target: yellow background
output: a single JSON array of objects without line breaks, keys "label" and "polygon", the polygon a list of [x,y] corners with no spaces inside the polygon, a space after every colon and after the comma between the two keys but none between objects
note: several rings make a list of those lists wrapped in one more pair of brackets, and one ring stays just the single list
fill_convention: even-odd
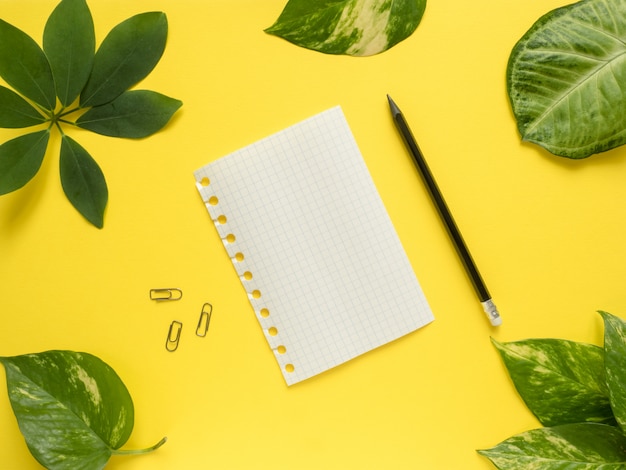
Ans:
[{"label": "yellow background", "polygon": [[[381,55],[365,58],[330,56],[306,50],[263,32],[279,15],[287,0],[91,0],[98,43],[113,26],[136,13],[158,9],[167,12],[170,30],[166,53],[152,74],[138,86],[181,99],[185,104],[163,132],[140,141],[114,139],[78,130],[69,131],[99,163],[108,181],[110,197],[103,231],[86,223],[63,196],[58,174],[58,137],[54,139],[39,174],[25,188],[0,198],[0,355],[15,355],[58,348],[85,351],[99,356],[119,372],[135,401],[135,429],[125,448],[147,447],[167,435],[169,442],[152,455],[113,458],[107,468],[118,470],[167,469],[490,469],[492,465],[474,452],[539,425],[518,397],[489,338],[508,341],[533,337],[559,337],[602,344],[602,328],[598,308],[626,317],[626,246],[625,239],[626,147],[577,162],[555,157],[534,145],[521,143],[505,93],[505,69],[514,42],[543,14],[567,2],[554,0],[492,1],[430,0],[420,27],[410,38]],[[341,105],[437,320],[419,331],[314,378],[287,388],[242,288],[194,186],[192,172],[200,166],[334,105]],[[505,321],[499,329],[491,328],[391,120],[385,94],[389,93],[404,111]],[[2,373],[0,388],[0,459],[3,469],[40,469],[27,450],[11,410]],[[2,0],[0,17],[39,39],[56,0]],[[185,295],[180,302],[157,304],[148,298],[149,288],[181,287]],[[194,337],[195,324],[204,301],[215,306],[208,338]],[[169,323],[175,319],[185,323],[179,350],[171,354],[163,348]],[[2,129],[2,141],[16,134]]]}]

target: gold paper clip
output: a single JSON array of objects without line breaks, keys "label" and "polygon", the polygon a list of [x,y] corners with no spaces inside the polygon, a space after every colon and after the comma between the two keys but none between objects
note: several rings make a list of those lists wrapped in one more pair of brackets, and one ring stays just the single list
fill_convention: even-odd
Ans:
[{"label": "gold paper clip", "polygon": [[199,320],[196,331],[196,335],[200,337],[205,337],[208,331],[212,313],[213,308],[211,303],[205,303],[202,308]]},{"label": "gold paper clip", "polygon": [[[181,322],[174,320],[170,325],[167,337],[165,346],[167,351],[172,352],[176,351],[178,347],[182,330],[183,325]],[[176,335],[173,337],[174,330]]]},{"label": "gold paper clip", "polygon": [[181,289],[177,288],[161,288],[157,289],[150,289],[150,299],[157,301],[173,301],[180,300],[183,294]]}]

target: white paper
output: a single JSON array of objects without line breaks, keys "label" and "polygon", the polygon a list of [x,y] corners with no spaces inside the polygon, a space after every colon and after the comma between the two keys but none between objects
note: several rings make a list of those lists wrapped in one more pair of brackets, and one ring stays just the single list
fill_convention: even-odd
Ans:
[{"label": "white paper", "polygon": [[[340,107],[335,107],[204,166],[194,173],[197,187],[241,279],[257,317],[288,385],[293,384],[325,371],[415,330],[433,320],[433,315],[371,177]],[[237,261],[236,253],[243,253],[244,261]],[[235,235],[235,242],[226,241],[229,234]],[[246,272],[253,274],[250,280],[243,278]],[[252,296],[253,291],[261,292],[259,299]],[[223,224],[218,221],[220,215],[228,220]],[[210,202],[212,197],[219,199],[215,206]]]}]

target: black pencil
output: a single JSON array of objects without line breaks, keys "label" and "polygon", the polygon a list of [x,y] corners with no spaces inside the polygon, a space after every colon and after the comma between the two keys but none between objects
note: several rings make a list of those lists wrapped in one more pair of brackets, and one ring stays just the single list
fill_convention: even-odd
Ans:
[{"label": "black pencil", "polygon": [[423,180],[461,260],[471,281],[484,310],[493,326],[499,326],[502,322],[500,315],[464,241],[441,193],[402,113],[391,97],[387,95],[394,122]]}]

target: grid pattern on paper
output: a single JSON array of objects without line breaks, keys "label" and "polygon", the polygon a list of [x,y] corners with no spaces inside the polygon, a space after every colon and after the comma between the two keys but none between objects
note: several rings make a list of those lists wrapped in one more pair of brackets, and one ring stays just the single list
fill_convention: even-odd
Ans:
[{"label": "grid pattern on paper", "polygon": [[[220,234],[235,234],[235,242],[226,246],[229,253],[244,253],[245,271],[252,272],[252,279],[242,281],[287,383],[293,384],[329,369],[408,333],[432,321],[433,316],[340,107],[335,107],[213,162],[195,172],[196,182],[207,176],[210,182],[207,187],[197,184],[204,201],[215,195],[219,201],[213,208],[207,205],[215,220],[220,213],[227,217],[227,224],[217,224]],[[260,297],[254,299],[251,292],[260,291]],[[261,315],[261,309],[267,309],[269,316]]]}]

